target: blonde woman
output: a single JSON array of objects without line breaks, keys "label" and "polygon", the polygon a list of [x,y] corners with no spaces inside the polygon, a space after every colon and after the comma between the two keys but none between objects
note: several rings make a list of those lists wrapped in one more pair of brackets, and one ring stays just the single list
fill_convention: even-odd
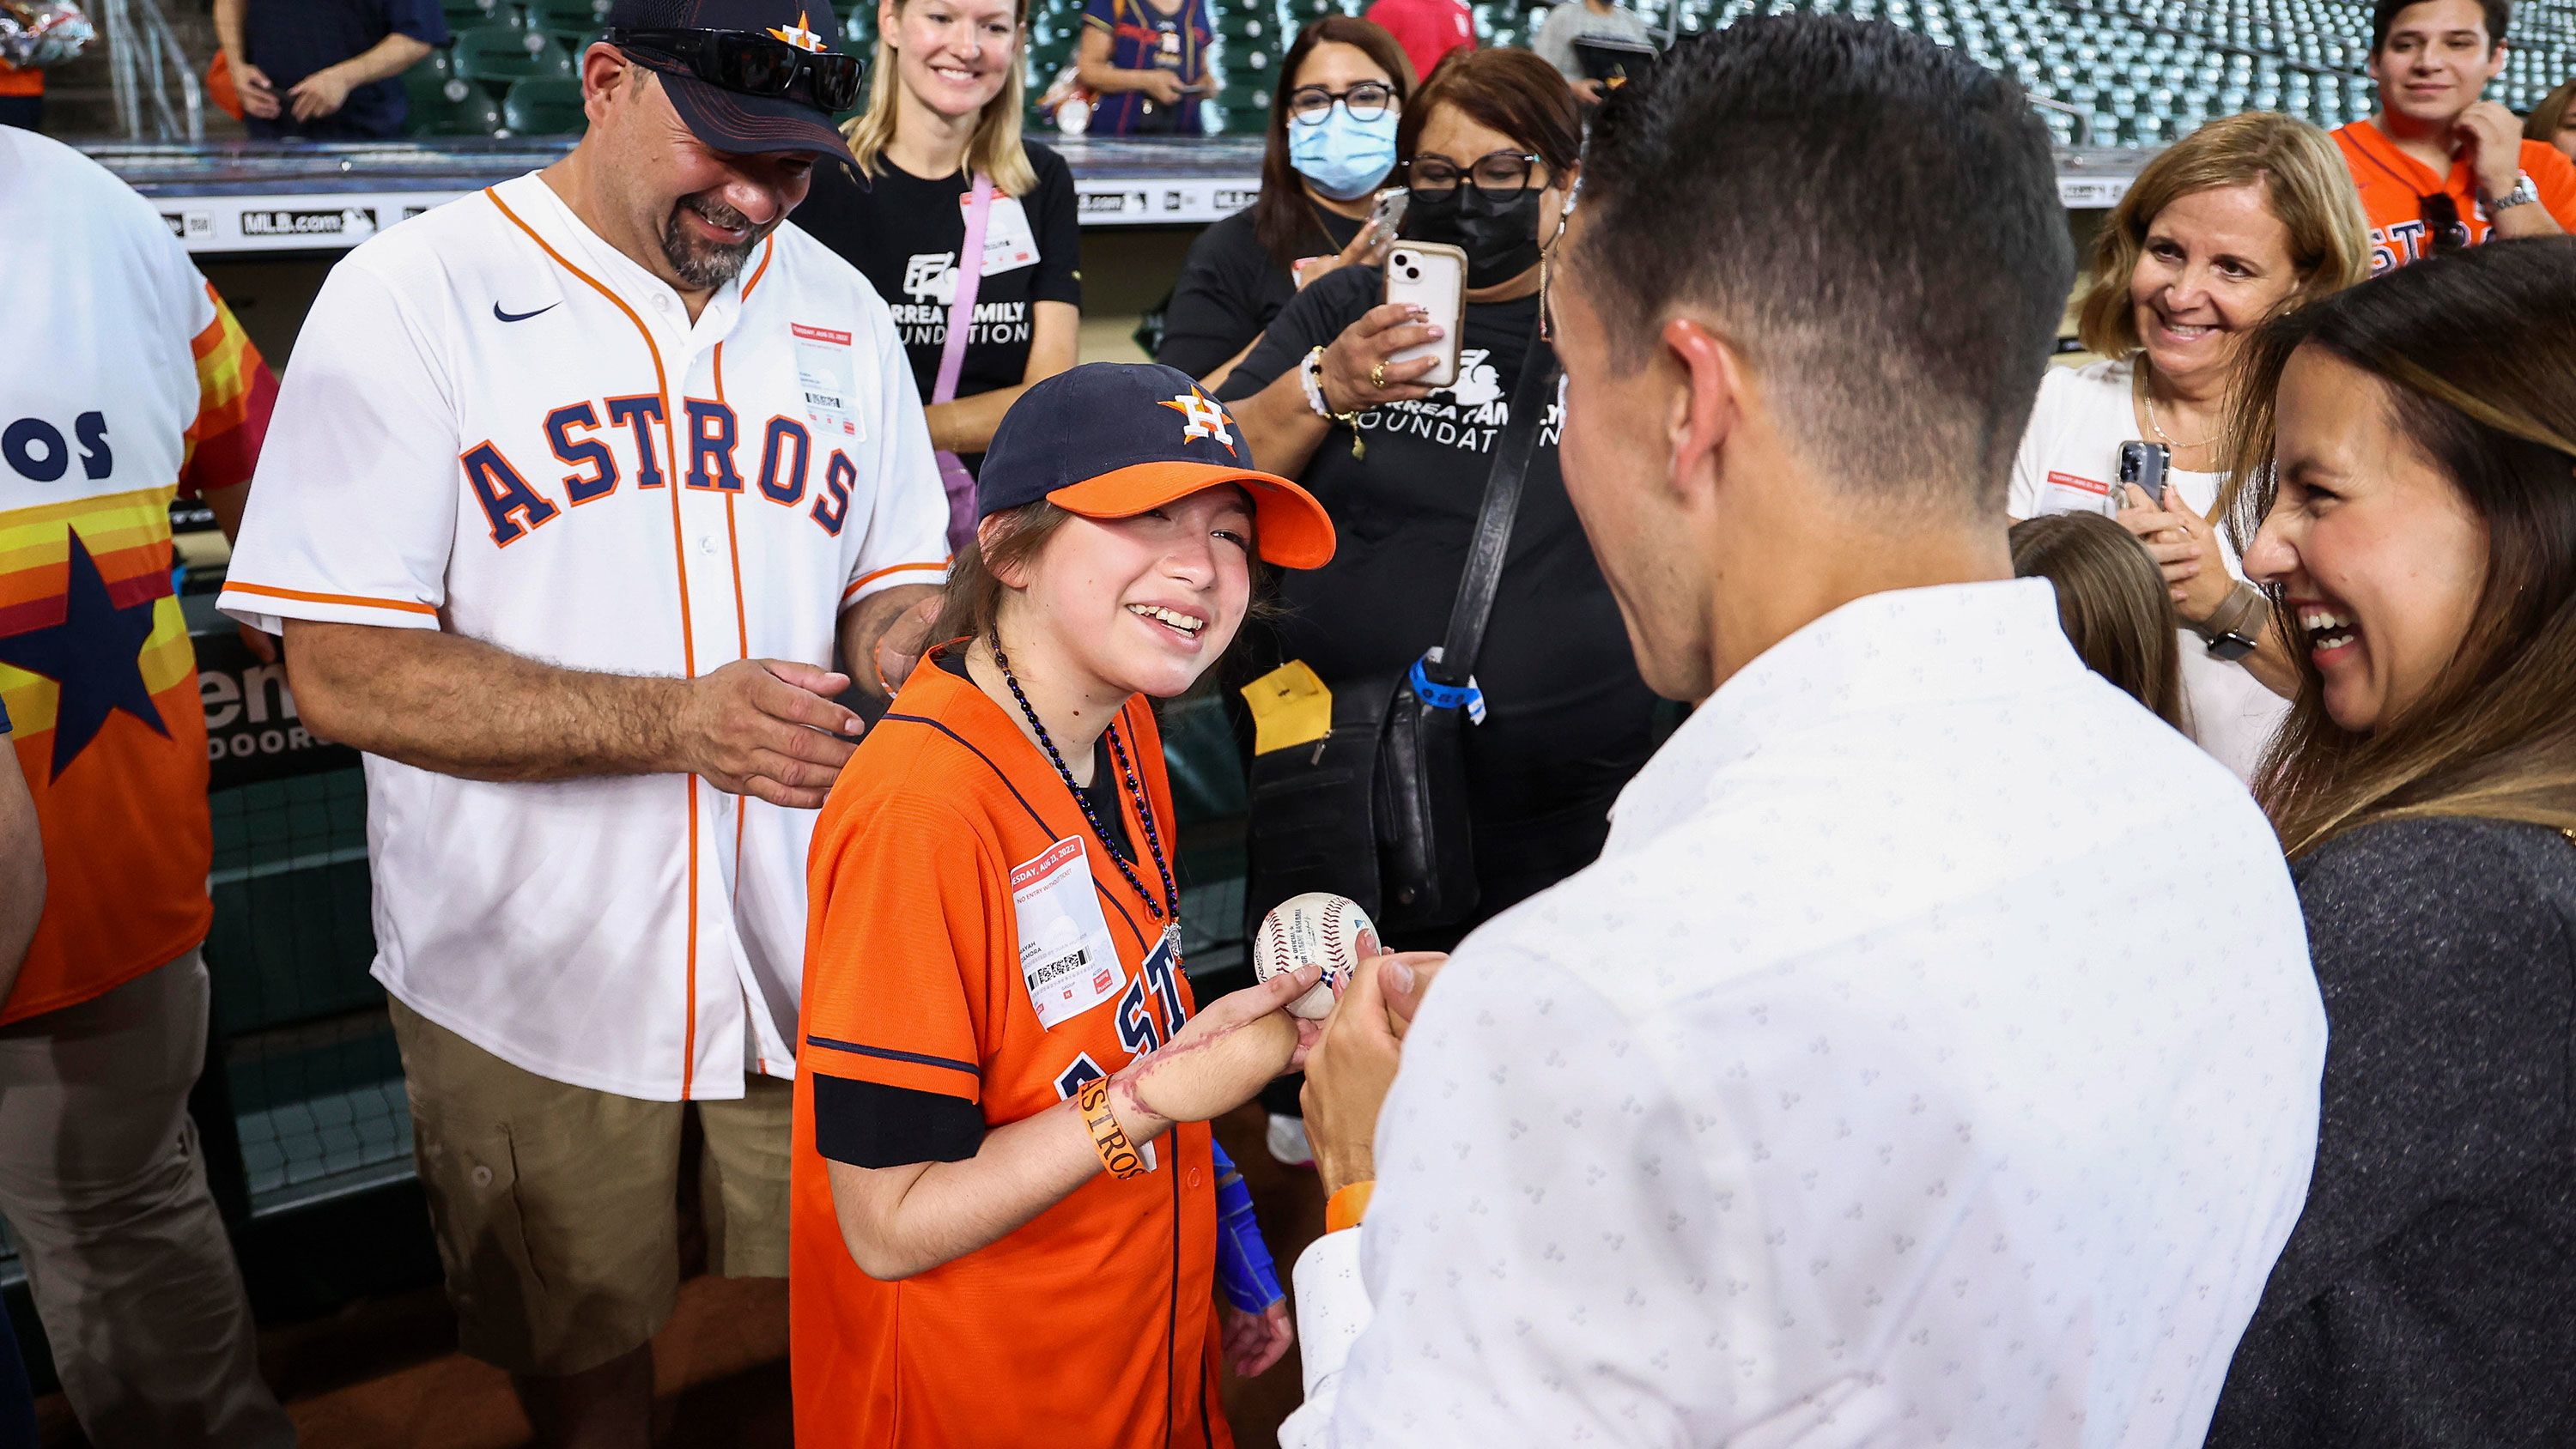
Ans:
[{"label": "blonde woman", "polygon": [[[865,110],[842,126],[858,170],[819,165],[811,193],[792,219],[864,273],[891,307],[950,487],[953,544],[971,525],[972,475],[1002,416],[1028,385],[1071,368],[1077,357],[1080,310],[1078,203],[1069,169],[1055,153],[1022,138],[1024,0],[879,0],[878,49]],[[970,281],[973,304],[963,340],[951,349],[950,322]],[[981,246],[961,263],[969,230],[980,230]]]},{"label": "blonde woman", "polygon": [[[2250,777],[2263,745],[2280,723],[2296,674],[2287,644],[2268,627],[2268,608],[2213,522],[2222,512],[2221,436],[2248,331],[2294,306],[2353,285],[2368,276],[2368,231],[2346,169],[2326,133],[2285,115],[2255,112],[2210,123],[2152,161],[2100,231],[2080,294],[2079,339],[2105,360],[2046,377],[2013,470],[2006,510],[2016,521],[2054,512],[2111,514],[2143,541],[2161,568],[2182,626],[2182,677],[2188,734],[2242,777]],[[2159,444],[2170,459],[2163,504],[2117,482],[2120,447],[2129,440]]]}]

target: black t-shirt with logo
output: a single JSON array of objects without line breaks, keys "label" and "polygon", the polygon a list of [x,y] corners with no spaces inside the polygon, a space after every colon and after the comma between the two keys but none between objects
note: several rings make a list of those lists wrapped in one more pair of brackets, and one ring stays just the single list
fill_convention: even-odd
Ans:
[{"label": "black t-shirt with logo", "polygon": [[[793,221],[866,275],[890,308],[923,401],[928,403],[937,378],[965,226],[963,199],[972,193],[972,180],[963,173],[930,181],[910,175],[880,157],[874,179],[854,178],[846,164],[818,164],[809,196],[793,214]],[[1078,202],[1069,168],[1052,150],[1031,142],[1025,146],[1037,179],[1031,193],[1014,201],[1038,253],[1035,262],[980,277],[972,336],[963,359],[956,396],[967,397],[1019,384],[1025,375],[1032,337],[1034,302],[1081,303]],[[1000,234],[1006,200],[997,190],[987,229],[988,246]]]},{"label": "black t-shirt with logo", "polygon": [[[1638,674],[1622,620],[1567,497],[1558,463],[1559,402],[1551,395],[1529,467],[1486,637],[1474,670],[1489,716],[1466,731],[1472,823],[1487,912],[1580,868],[1598,854],[1610,801],[1650,753],[1654,698]],[[1352,429],[1334,423],[1299,478],[1331,512],[1339,536],[1336,556],[1324,569],[1280,574],[1276,657],[1305,659],[1328,685],[1405,667],[1444,636],[1502,426],[1536,324],[1538,298],[1466,308],[1458,387],[1426,401],[1393,404],[1358,415],[1365,459],[1351,457]],[[1352,266],[1327,275],[1296,295],[1218,392],[1227,401],[1248,397],[1295,368],[1381,300],[1381,273]]]},{"label": "black t-shirt with logo", "polygon": [[[1189,249],[1166,313],[1166,331],[1157,361],[1202,378],[1243,350],[1279,313],[1297,292],[1290,270],[1279,265],[1257,237],[1253,208],[1246,208],[1211,225]],[[1310,205],[1310,218],[1300,241],[1301,255],[1336,255],[1356,237],[1361,221]]]}]

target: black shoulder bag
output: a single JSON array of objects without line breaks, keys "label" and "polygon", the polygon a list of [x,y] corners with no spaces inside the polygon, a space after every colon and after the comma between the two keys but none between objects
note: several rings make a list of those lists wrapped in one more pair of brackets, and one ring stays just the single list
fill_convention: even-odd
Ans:
[{"label": "black shoulder bag", "polygon": [[1456,925],[1473,915],[1479,895],[1470,840],[1463,751],[1468,720],[1482,721],[1484,705],[1471,680],[1495,597],[1527,471],[1559,371],[1551,346],[1534,334],[1498,442],[1445,639],[1409,668],[1393,674],[1332,681],[1331,724],[1324,738],[1257,755],[1252,759],[1248,917],[1255,922],[1277,903],[1299,893],[1326,890],[1358,901],[1396,947],[1409,933]]}]

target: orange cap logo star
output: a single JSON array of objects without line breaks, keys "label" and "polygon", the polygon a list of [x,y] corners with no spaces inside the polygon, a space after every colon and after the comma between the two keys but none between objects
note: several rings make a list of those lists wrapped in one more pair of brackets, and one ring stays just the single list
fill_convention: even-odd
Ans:
[{"label": "orange cap logo star", "polygon": [[1189,393],[1179,395],[1157,404],[1180,413],[1188,421],[1182,436],[1184,441],[1204,437],[1213,439],[1225,447],[1230,454],[1236,453],[1235,443],[1228,429],[1230,419],[1220,404],[1193,386]]},{"label": "orange cap logo star", "polygon": [[809,12],[801,10],[798,20],[794,27],[772,27],[767,30],[767,34],[798,49],[812,53],[820,53],[826,50],[821,37],[808,28]]}]

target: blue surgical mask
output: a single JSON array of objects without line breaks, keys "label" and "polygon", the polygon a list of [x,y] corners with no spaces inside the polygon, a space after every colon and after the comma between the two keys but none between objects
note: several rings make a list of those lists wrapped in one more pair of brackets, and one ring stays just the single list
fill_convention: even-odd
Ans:
[{"label": "blue surgical mask", "polygon": [[1308,125],[1292,118],[1288,121],[1291,166],[1324,196],[1345,202],[1367,195],[1382,182],[1394,167],[1398,116],[1391,110],[1368,122],[1353,118],[1346,102],[1336,101],[1321,123]]}]

